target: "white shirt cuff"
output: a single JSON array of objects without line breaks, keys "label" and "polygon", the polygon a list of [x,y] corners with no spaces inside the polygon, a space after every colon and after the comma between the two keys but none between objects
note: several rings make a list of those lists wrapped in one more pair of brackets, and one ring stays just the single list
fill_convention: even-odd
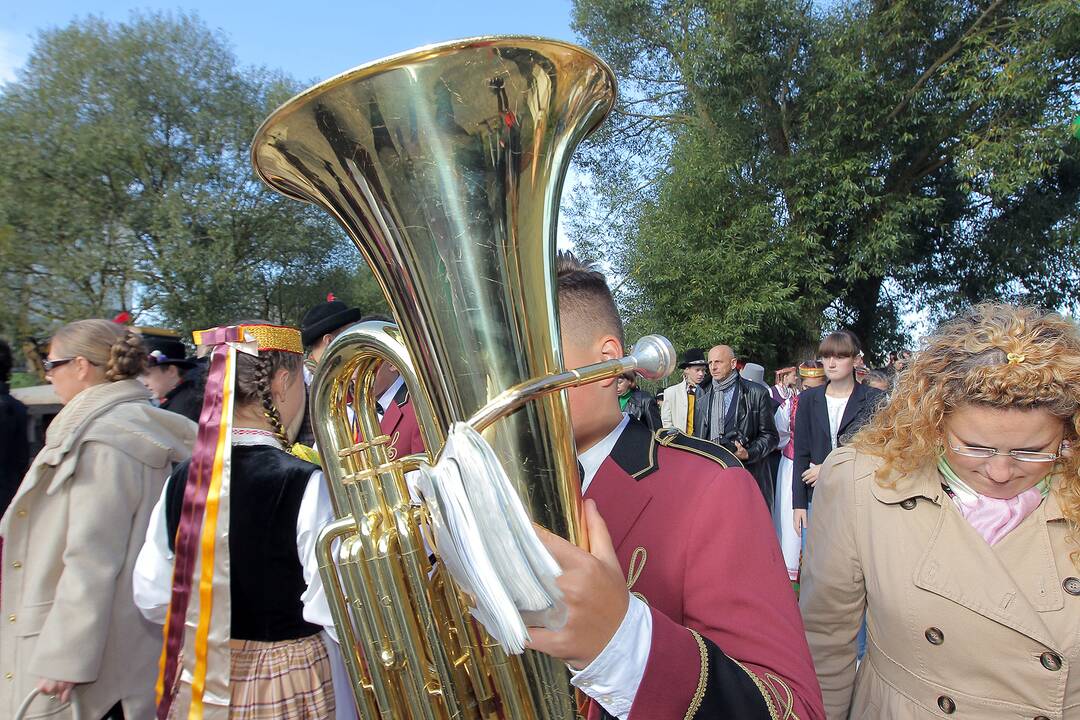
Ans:
[{"label": "white shirt cuff", "polygon": [[611,715],[621,720],[627,720],[643,676],[651,649],[652,619],[648,606],[636,596],[631,595],[627,611],[618,629],[602,652],[585,668],[572,674],[571,683],[595,700]]}]

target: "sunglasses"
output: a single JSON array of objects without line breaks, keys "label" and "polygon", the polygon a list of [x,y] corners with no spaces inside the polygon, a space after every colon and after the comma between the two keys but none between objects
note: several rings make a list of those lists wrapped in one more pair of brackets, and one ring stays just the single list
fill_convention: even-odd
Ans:
[{"label": "sunglasses", "polygon": [[45,372],[48,373],[61,366],[74,360],[76,357],[67,357],[69,358],[51,359],[47,359],[42,360],[42,365]]},{"label": "sunglasses", "polygon": [[[51,360],[47,358],[42,360],[42,366],[46,374],[50,373],[54,369],[70,362],[81,356],[79,356],[56,359]],[[98,364],[88,360],[87,362],[95,366]]]}]

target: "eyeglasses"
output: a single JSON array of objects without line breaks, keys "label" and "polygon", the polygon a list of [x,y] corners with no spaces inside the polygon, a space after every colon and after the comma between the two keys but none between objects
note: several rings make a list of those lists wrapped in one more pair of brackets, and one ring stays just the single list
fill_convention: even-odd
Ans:
[{"label": "eyeglasses", "polygon": [[958,454],[967,457],[986,459],[996,456],[1008,456],[1020,462],[1033,463],[1042,463],[1055,461],[1061,457],[1060,449],[1055,453],[1015,450],[1003,452],[993,448],[970,446],[958,446],[950,444],[951,449]]},{"label": "eyeglasses", "polygon": [[45,372],[48,373],[52,372],[55,368],[59,367],[76,359],[75,357],[67,357],[69,358],[51,359],[42,359],[42,366]]}]

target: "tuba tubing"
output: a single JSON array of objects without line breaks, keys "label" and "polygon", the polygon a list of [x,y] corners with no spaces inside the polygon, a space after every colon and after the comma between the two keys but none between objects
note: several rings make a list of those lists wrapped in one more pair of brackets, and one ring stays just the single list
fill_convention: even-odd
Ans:
[{"label": "tuba tubing", "polygon": [[[322,533],[317,552],[360,714],[366,718],[571,720],[577,714],[566,664],[531,651],[509,657],[468,614],[469,603],[438,561],[430,567],[422,535],[425,511],[411,502],[404,472],[436,457],[453,423],[472,422],[492,447],[533,521],[574,542],[586,544],[580,521],[580,488],[567,401],[560,389],[651,366],[673,352],[661,343],[643,343],[633,357],[571,371],[563,370],[553,267],[559,196],[573,148],[601,122],[615,102],[615,77],[592,53],[568,43],[529,37],[483,37],[429,46],[354,69],[305,91],[273,113],[256,132],[251,154],[258,176],[283,195],[322,206],[342,225],[364,257],[388,301],[397,326],[365,323],[351,327],[331,343],[311,385],[312,419],[337,520]],[[407,384],[429,455],[398,459],[378,427],[373,394],[375,368],[379,360],[394,363]],[[346,400],[351,386],[360,439],[354,437]]]}]

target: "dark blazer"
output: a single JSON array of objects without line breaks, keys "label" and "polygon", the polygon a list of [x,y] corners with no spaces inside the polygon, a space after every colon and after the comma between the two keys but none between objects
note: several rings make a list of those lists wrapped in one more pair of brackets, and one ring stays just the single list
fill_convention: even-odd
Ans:
[{"label": "dark blazer", "polygon": [[29,466],[28,414],[25,405],[10,395],[7,383],[0,382],[0,516],[4,512],[14,496]]},{"label": "dark blazer", "polygon": [[[726,417],[725,432],[720,444],[734,452],[736,439],[747,449],[748,459],[742,462],[755,478],[770,510],[774,496],[775,478],[767,456],[777,447],[779,438],[774,419],[774,406],[770,390],[762,385],[739,377],[736,382],[736,392]],[[712,382],[710,378],[701,384],[695,404],[695,420],[694,435],[707,440],[710,436],[709,414],[711,403]]]},{"label": "dark blazer", "polygon": [[[809,389],[800,394],[795,418],[792,487],[792,504],[795,509],[806,509],[813,497],[813,488],[802,482],[802,473],[806,471],[811,463],[821,465],[832,450],[831,434],[825,392],[827,385]],[[848,401],[838,429],[838,446],[844,446],[856,432],[866,424],[884,397],[884,392],[857,382]]]}]

